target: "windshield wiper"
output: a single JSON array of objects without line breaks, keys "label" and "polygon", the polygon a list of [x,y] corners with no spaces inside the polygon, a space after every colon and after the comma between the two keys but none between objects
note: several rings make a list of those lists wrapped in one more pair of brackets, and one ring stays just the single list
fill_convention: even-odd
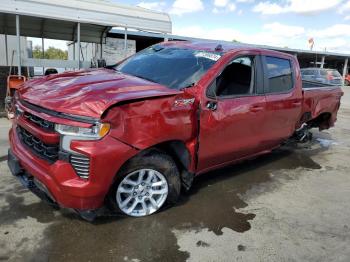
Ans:
[{"label": "windshield wiper", "polygon": [[142,76],[138,75],[133,75],[133,76],[149,81],[154,83],[158,83],[152,79]]}]

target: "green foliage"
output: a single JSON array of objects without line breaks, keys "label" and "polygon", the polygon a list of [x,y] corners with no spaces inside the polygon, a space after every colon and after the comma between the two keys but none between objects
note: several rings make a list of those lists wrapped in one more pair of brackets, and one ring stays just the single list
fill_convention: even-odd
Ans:
[{"label": "green foliage", "polygon": [[[44,57],[45,59],[50,59],[67,60],[68,58],[68,51],[65,51],[57,48],[51,47],[49,47],[49,48],[45,50]],[[38,45],[34,47],[33,52],[33,58],[39,58],[37,59],[43,58],[42,55],[42,53],[41,46],[38,46]]]}]

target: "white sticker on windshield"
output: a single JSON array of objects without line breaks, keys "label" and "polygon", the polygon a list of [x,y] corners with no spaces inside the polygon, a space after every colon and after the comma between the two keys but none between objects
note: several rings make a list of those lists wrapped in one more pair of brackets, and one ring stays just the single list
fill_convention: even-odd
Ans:
[{"label": "white sticker on windshield", "polygon": [[197,57],[201,57],[209,59],[215,61],[219,60],[221,56],[217,54],[213,53],[205,52],[198,52],[194,55]]}]

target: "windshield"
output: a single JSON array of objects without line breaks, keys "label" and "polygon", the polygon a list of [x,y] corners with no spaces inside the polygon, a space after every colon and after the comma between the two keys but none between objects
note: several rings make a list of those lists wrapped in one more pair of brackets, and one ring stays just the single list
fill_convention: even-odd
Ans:
[{"label": "windshield", "polygon": [[167,47],[159,45],[155,45],[140,52],[131,57],[115,68],[117,71],[142,78],[153,82],[161,84],[173,89],[182,89],[196,84],[201,78],[216,62],[221,57],[222,53],[194,50],[175,47]]}]

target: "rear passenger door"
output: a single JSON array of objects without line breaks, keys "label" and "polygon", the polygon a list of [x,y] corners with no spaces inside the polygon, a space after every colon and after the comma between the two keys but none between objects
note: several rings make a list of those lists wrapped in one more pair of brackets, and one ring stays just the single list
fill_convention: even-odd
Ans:
[{"label": "rear passenger door", "polygon": [[302,111],[302,90],[300,73],[293,69],[298,67],[297,62],[292,59],[288,56],[284,57],[274,56],[262,56],[264,71],[264,89],[266,100],[266,105],[265,120],[263,128],[267,139],[266,143],[271,147],[277,146],[284,140],[290,137],[295,132],[296,124],[300,119]]}]

